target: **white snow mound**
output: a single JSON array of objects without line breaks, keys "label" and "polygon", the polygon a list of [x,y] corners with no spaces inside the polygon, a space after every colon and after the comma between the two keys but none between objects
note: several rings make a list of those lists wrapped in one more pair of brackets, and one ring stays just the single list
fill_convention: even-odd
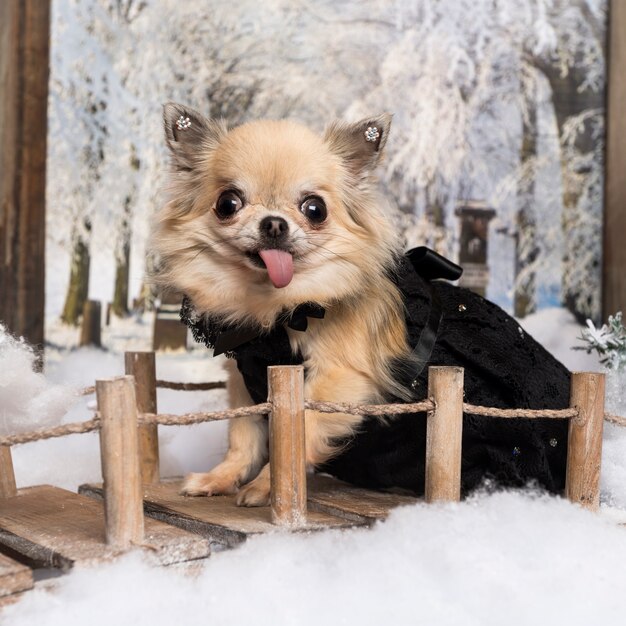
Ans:
[{"label": "white snow mound", "polygon": [[17,339],[10,334],[4,325],[0,324],[0,436],[15,434],[36,428],[49,426],[60,422],[61,418],[67,411],[75,399],[73,390],[65,386],[51,384],[44,375],[35,371],[36,355],[32,347],[27,344],[23,338]]},{"label": "white snow mound", "polygon": [[18,605],[5,609],[7,622],[14,626],[109,626],[113,624],[156,625],[283,625],[358,624],[362,625],[417,624],[497,626],[529,624],[608,625],[624,623],[626,596],[623,592],[623,573],[626,560],[626,531],[564,500],[530,492],[501,492],[491,495],[482,494],[460,504],[418,505],[394,511],[386,522],[377,524],[373,530],[330,531],[312,534],[275,534],[253,538],[237,550],[213,554],[195,579],[171,568],[153,569],[136,554],[92,570],[81,570],[61,579],[55,592],[31,591]]}]

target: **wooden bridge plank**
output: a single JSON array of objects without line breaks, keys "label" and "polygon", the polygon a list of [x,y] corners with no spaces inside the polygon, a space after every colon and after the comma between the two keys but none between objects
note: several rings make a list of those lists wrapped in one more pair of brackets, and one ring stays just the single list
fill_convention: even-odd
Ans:
[{"label": "wooden bridge plank", "polygon": [[[191,497],[178,494],[182,483],[181,479],[168,479],[157,485],[144,485],[144,509],[147,515],[201,535],[221,544],[231,547],[244,541],[248,535],[277,531],[277,526],[271,522],[269,507],[237,507],[234,496]],[[392,508],[402,505],[415,503],[418,499],[408,496],[375,492],[354,487],[327,476],[309,476],[307,525],[302,530],[367,525],[377,520],[386,518]],[[80,493],[94,497],[102,498],[102,485],[90,484],[79,487]]]},{"label": "wooden bridge plank", "polygon": [[28,567],[16,561],[5,555],[0,554],[0,599],[32,588],[34,584],[32,570]]},{"label": "wooden bridge plank", "polygon": [[[236,505],[235,496],[190,497],[179,494],[182,483],[181,479],[168,479],[157,485],[144,485],[144,508],[147,515],[201,535],[215,542],[232,547],[244,541],[250,535],[277,531],[278,527],[271,522],[270,507],[241,507]],[[364,520],[348,520],[320,511],[312,511],[307,517],[307,524],[298,530],[318,530],[324,528],[338,528],[364,524]],[[99,484],[81,485],[78,492],[95,497],[102,497],[102,486]]]},{"label": "wooden bridge plank", "polygon": [[386,519],[392,509],[401,506],[414,504],[420,500],[416,497],[383,492],[379,492],[353,486],[326,475],[309,475],[308,486],[308,497],[309,509],[326,512],[351,521],[372,523],[377,520]]},{"label": "wooden bridge plank", "polygon": [[[112,558],[121,552],[105,544],[104,514],[102,504],[92,499],[61,489],[45,485],[18,490],[17,496],[0,500],[0,543],[25,556],[42,566],[48,566],[66,569],[76,564],[82,565]],[[209,543],[196,536],[155,520],[146,520],[145,539],[142,545],[156,562],[163,565],[206,557],[209,553]]]}]

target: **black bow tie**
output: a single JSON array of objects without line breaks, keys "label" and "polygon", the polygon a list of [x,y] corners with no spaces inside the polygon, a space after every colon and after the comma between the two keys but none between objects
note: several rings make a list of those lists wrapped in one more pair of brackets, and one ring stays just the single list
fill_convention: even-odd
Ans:
[{"label": "black bow tie", "polygon": [[[227,328],[219,332],[214,344],[214,356],[233,350],[244,344],[257,338],[262,334],[257,327],[242,325],[231,328]],[[300,305],[290,313],[282,314],[277,320],[276,324],[281,324],[286,323],[288,327],[294,330],[302,332],[306,331],[308,327],[308,318],[324,319],[325,313],[325,309],[319,305],[312,303],[305,303]]]},{"label": "black bow tie", "polygon": [[[430,281],[437,279],[455,280],[459,278],[462,272],[461,268],[428,248],[420,247],[406,252],[406,262],[425,280],[431,294],[431,308],[428,321],[413,352],[420,365],[413,374],[414,380],[429,360],[437,338],[442,312],[436,291],[432,287]],[[232,352],[239,347],[264,335],[257,326],[245,325],[233,326],[223,325],[219,316],[212,317],[205,315],[197,317],[189,298],[184,297],[181,309],[181,320],[190,328],[195,340],[203,343],[214,350],[214,355]],[[291,329],[302,332],[307,330],[309,318],[324,319],[325,309],[316,303],[303,303],[292,311],[281,314],[276,321],[277,327],[285,324]],[[400,263],[398,268],[407,266]]]}]

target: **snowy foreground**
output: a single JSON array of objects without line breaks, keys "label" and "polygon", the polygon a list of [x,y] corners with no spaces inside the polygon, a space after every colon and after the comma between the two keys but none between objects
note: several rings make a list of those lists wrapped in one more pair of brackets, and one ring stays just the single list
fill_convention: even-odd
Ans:
[{"label": "snowy foreground", "polygon": [[[293,535],[280,533],[252,539],[235,551],[215,553],[194,576],[174,568],[153,568],[136,553],[96,569],[77,570],[57,580],[53,591],[38,589],[0,614],[0,623],[15,626],[38,625],[183,624],[481,624],[623,624],[626,606],[622,583],[626,567],[626,529],[615,524],[626,519],[626,432],[611,426],[605,432],[602,479],[602,512],[596,516],[564,501],[529,491],[479,494],[460,504],[411,506],[395,511],[388,520],[371,528]],[[51,393],[49,406],[63,406],[62,389],[52,384],[79,387],[123,371],[123,349],[148,349],[149,323],[126,322],[116,326],[103,338],[110,351],[63,349],[76,339],[64,329],[54,330],[48,357],[46,382],[5,366],[0,349],[0,406],[19,410],[19,397],[32,403],[34,394]],[[80,483],[100,479],[97,436],[90,434],[14,447],[15,469],[19,486],[49,483],[73,489]],[[218,462],[225,449],[225,424],[218,423],[189,427],[160,429],[162,474],[179,475],[191,470],[205,470]],[[569,350],[580,331],[563,310],[550,310],[532,317],[523,325],[572,369],[598,369],[594,357]],[[202,349],[186,353],[172,353],[157,356],[157,377],[173,380],[198,381],[223,379],[222,361],[209,359]],[[158,393],[160,411],[210,410],[226,405],[225,392],[185,393],[163,390]],[[90,415],[87,401],[80,399],[62,421],[85,419]],[[14,427],[0,411],[0,431]],[[30,422],[34,404],[24,409],[23,423]]]}]

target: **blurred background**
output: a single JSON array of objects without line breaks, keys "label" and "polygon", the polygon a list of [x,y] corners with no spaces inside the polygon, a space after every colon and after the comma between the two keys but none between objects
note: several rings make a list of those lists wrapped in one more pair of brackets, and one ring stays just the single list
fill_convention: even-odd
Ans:
[{"label": "blurred background", "polygon": [[316,3],[242,0],[238,2],[153,0],[56,0],[52,1],[48,133],[46,319],[77,323],[85,296],[113,304],[113,314],[124,315],[135,306],[150,306],[153,295],[142,277],[153,259],[146,243],[150,217],[159,205],[166,162],[160,110],[165,101],[175,100],[233,124],[263,117],[298,119],[320,130],[334,118],[353,119],[386,110],[395,115],[387,155],[380,171],[382,185],[396,208],[398,224],[409,246],[426,244],[466,265],[466,282],[521,318],[543,307],[565,306],[579,317],[600,318],[602,234],[606,0],[526,1],[424,0],[411,2],[366,0]]},{"label": "blurred background", "polygon": [[[605,119],[607,74],[608,0],[356,0],[305,2],[290,0],[221,2],[217,0],[64,0],[11,2],[0,6],[0,21],[13,24],[4,37],[3,83],[18,93],[18,100],[2,104],[1,144],[15,146],[17,166],[3,149],[0,188],[4,201],[0,227],[4,258],[24,256],[31,266],[15,280],[10,260],[0,272],[0,290],[25,297],[7,298],[0,315],[15,332],[40,345],[46,323],[48,340],[79,324],[86,299],[100,301],[103,322],[152,311],[161,301],[144,277],[155,261],[147,242],[151,217],[161,204],[167,161],[161,119],[162,103],[174,100],[234,125],[261,117],[297,119],[321,131],[334,118],[351,120],[385,111],[394,114],[392,132],[379,175],[407,247],[427,244],[465,267],[462,284],[487,296],[520,319],[549,308],[558,319],[601,320],[618,308],[612,300],[607,306],[607,258],[603,259]],[[13,199],[20,198],[28,217],[10,216]],[[33,94],[40,109],[33,116]],[[614,273],[623,275],[624,259]]]}]

